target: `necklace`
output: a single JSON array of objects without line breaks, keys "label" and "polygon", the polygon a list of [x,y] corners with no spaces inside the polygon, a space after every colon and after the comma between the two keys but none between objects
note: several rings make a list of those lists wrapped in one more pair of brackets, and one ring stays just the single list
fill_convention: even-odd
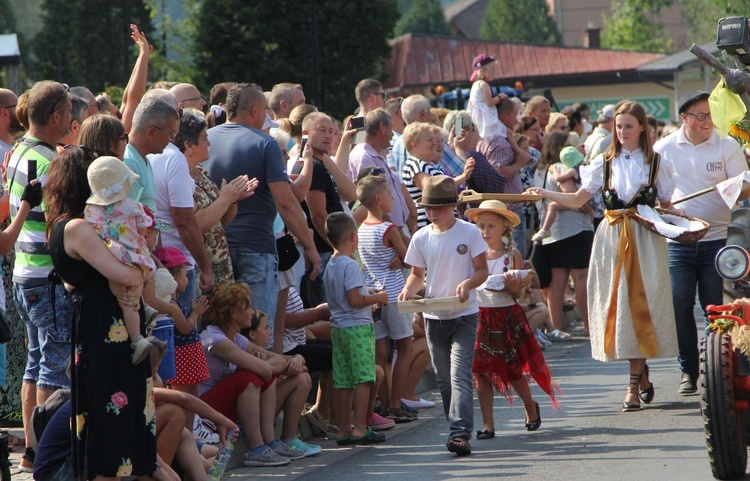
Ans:
[{"label": "necklace", "polygon": [[509,257],[507,250],[504,254],[496,259],[488,260],[493,263],[490,269],[489,270],[491,273],[495,271],[495,268],[498,262],[502,259],[503,261],[503,268],[502,272],[504,273],[508,271],[509,270],[510,260],[510,255]]}]

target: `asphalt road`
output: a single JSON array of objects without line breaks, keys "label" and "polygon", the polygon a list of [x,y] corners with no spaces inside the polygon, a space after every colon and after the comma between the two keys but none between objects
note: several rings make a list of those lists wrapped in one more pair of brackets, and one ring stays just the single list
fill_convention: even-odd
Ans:
[{"label": "asphalt road", "polygon": [[[586,339],[578,338],[572,341],[556,343],[544,352],[555,379],[566,394],[559,397],[561,408],[553,412],[550,400],[533,384],[533,393],[541,408],[543,423],[539,431],[531,433],[524,431],[524,412],[519,402],[511,409],[505,399],[496,396],[495,405],[496,438],[482,441],[472,440],[473,455],[459,459],[445,450],[447,424],[442,416],[442,406],[423,411],[419,422],[400,425],[386,433],[387,443],[374,447],[338,448],[330,442],[323,442],[325,449],[322,455],[279,468],[236,468],[226,474],[224,479],[276,478],[306,480],[405,480],[412,481],[516,479],[533,480],[712,480],[700,413],[700,396],[683,397],[676,392],[679,374],[675,359],[650,360],[651,379],[656,389],[655,401],[640,412],[622,413],[621,406],[628,378],[627,363],[603,363],[591,360],[589,343]],[[475,428],[481,427],[481,415],[475,401]],[[438,392],[428,392],[430,399],[439,400]]]}]

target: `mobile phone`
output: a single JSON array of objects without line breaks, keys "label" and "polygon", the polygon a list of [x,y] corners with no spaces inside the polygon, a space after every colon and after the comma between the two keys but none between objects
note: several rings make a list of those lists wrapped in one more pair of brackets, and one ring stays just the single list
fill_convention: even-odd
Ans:
[{"label": "mobile phone", "polygon": [[36,179],[37,177],[37,161],[35,160],[28,160],[27,163],[27,178],[29,182]]},{"label": "mobile phone", "polygon": [[299,157],[302,157],[308,140],[308,136],[307,135],[303,135],[301,139],[300,147],[299,152]]},{"label": "mobile phone", "polygon": [[365,128],[365,121],[364,117],[360,116],[361,117],[352,117],[350,121],[351,128],[354,129],[361,130]]},{"label": "mobile phone", "polygon": [[455,120],[454,134],[455,136],[459,136],[463,127],[462,115],[456,115]]}]

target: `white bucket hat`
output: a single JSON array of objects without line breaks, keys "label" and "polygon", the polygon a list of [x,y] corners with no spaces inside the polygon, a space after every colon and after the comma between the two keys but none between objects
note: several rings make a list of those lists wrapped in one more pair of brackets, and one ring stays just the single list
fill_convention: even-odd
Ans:
[{"label": "white bucket hat", "polygon": [[176,281],[170,272],[164,268],[160,268],[155,271],[154,278],[154,286],[156,298],[164,302],[170,302],[172,295],[176,290],[178,286]]},{"label": "white bucket hat", "polygon": [[132,185],[140,177],[131,171],[124,163],[115,157],[107,156],[96,158],[89,166],[87,172],[87,176],[92,195],[88,198],[87,203],[97,205],[109,205],[126,198],[130,192]]}]

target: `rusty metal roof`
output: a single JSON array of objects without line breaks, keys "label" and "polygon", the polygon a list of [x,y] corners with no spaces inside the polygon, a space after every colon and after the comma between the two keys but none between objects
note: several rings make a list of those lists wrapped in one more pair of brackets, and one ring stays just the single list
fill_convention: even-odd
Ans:
[{"label": "rusty metal roof", "polygon": [[635,76],[638,66],[663,58],[662,54],[531,44],[523,44],[449,37],[407,34],[391,41],[392,52],[383,69],[387,76],[384,86],[386,90],[397,91],[428,86],[468,84],[472,71],[471,63],[474,57],[481,53],[488,53],[498,60],[495,83],[502,82],[508,83],[549,80],[560,81],[606,75],[615,75],[620,78],[625,74]]}]

